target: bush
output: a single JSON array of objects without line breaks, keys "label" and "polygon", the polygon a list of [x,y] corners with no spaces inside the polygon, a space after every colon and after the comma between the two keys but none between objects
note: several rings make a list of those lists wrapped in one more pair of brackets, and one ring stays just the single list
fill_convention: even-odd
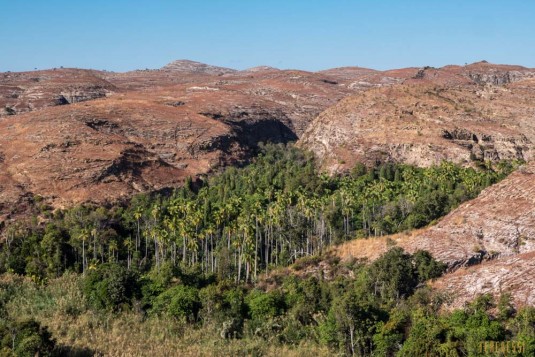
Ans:
[{"label": "bush", "polygon": [[296,260],[293,265],[293,268],[298,271],[302,270],[310,266],[314,266],[318,264],[321,260],[319,256],[314,255],[312,256],[306,256],[302,258]]},{"label": "bush", "polygon": [[33,319],[18,321],[9,321],[5,320],[0,322],[0,355],[4,355],[27,356],[32,357],[37,355],[42,356],[50,356],[54,348],[55,343],[47,329],[43,327]]},{"label": "bush", "polygon": [[412,259],[414,263],[419,283],[422,283],[426,281],[431,279],[435,279],[441,276],[445,272],[447,265],[434,259],[428,251],[419,250],[413,254]]},{"label": "bush", "polygon": [[258,319],[267,319],[275,317],[283,313],[285,306],[283,296],[276,292],[266,293],[259,290],[254,290],[246,297],[246,302],[249,309],[250,315],[253,320]]},{"label": "bush", "polygon": [[407,296],[412,293],[417,284],[417,275],[415,274],[410,255],[405,253],[400,247],[394,247],[384,254],[369,267],[370,287],[370,291],[377,292],[384,300],[395,300]]},{"label": "bush", "polygon": [[140,297],[140,289],[138,279],[135,273],[118,264],[108,263],[100,266],[95,270],[90,270],[84,280],[83,287],[84,294],[89,303],[95,308],[100,309],[109,309],[117,312],[121,307],[131,305],[132,299]]},{"label": "bush", "polygon": [[153,311],[157,313],[164,313],[176,318],[185,319],[189,321],[196,321],[201,305],[199,301],[199,292],[197,288],[182,285],[178,285],[165,291],[156,298],[153,305]]}]

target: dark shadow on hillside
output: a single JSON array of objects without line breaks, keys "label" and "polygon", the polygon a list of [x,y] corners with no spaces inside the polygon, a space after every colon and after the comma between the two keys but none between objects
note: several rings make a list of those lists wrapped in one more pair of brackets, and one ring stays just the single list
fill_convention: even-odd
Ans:
[{"label": "dark shadow on hillside", "polygon": [[247,121],[233,122],[232,125],[238,135],[240,143],[245,146],[256,149],[258,147],[258,143],[262,142],[267,143],[286,143],[297,140],[298,138],[294,132],[284,123],[276,119],[266,119],[268,120],[254,121]]}]

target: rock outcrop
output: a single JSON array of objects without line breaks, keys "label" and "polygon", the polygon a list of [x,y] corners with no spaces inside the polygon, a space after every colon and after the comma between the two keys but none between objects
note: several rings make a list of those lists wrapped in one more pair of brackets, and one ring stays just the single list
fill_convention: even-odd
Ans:
[{"label": "rock outcrop", "polygon": [[459,86],[439,86],[426,83],[418,84],[413,83],[369,90],[344,99],[321,114],[312,122],[300,140],[300,145],[316,153],[325,169],[331,172],[342,171],[353,167],[356,162],[363,161],[372,164],[378,161],[386,161],[406,163],[422,166],[437,164],[444,159],[465,165],[472,165],[474,160],[489,160],[494,161],[515,159],[530,160],[533,155],[533,145],[535,141],[535,128],[532,121],[535,116],[535,86],[529,89],[512,86],[504,87],[471,85]]},{"label": "rock outcrop", "polygon": [[477,265],[459,269],[452,273],[444,275],[443,277],[432,283],[433,287],[448,294],[450,302],[447,307],[451,309],[456,308],[461,308],[482,294],[490,294],[494,296],[496,300],[503,294],[510,294],[512,301],[515,306],[535,306],[535,281],[532,276],[535,276],[535,252],[531,252],[512,256],[503,257]]},{"label": "rock outcrop", "polygon": [[46,107],[69,104],[105,97],[117,91],[116,87],[102,77],[103,73],[98,71],[74,69],[55,69],[42,71],[13,73],[9,72],[0,73],[0,117],[38,110]]}]

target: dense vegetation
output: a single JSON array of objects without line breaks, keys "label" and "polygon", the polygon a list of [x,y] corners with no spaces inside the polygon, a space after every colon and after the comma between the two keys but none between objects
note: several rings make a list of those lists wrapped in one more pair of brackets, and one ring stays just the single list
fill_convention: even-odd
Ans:
[{"label": "dense vegetation", "polygon": [[[532,356],[535,352],[535,308],[526,308],[516,312],[506,294],[496,303],[488,296],[482,296],[464,309],[448,313],[439,311],[448,296],[431,292],[423,283],[442,274],[444,267],[425,252],[406,254],[400,248],[394,247],[370,265],[357,262],[340,263],[335,257],[325,257],[336,278],[330,281],[323,279],[316,259],[301,259],[295,267],[302,274],[290,274],[277,270],[256,285],[241,284],[173,266],[167,262],[145,274],[140,274],[115,263],[100,264],[83,275],[68,272],[46,284],[37,284],[30,279],[7,273],[0,278],[0,314],[4,317],[0,323],[0,355],[34,355],[37,350],[42,354],[91,355],[97,351],[108,354],[187,355],[289,355],[426,356],[489,356],[481,351],[483,341],[517,341],[523,348],[523,353],[507,353],[512,356]],[[48,331],[31,319],[48,327],[58,341],[55,347]]]},{"label": "dense vegetation", "polygon": [[[131,348],[168,356],[180,346],[184,354],[270,354],[291,353],[317,355],[337,352],[345,355],[376,356],[464,355],[477,356],[480,341],[523,340],[528,351],[534,351],[535,310],[514,311],[506,295],[499,302],[497,317],[491,314],[492,300],[484,296],[465,309],[447,315],[438,312],[446,297],[430,293],[424,283],[441,275],[445,267],[424,251],[410,255],[395,247],[370,265],[356,262],[342,264],[328,253],[328,246],[354,238],[387,234],[425,226],[509,173],[515,165],[508,163],[473,169],[446,163],[430,168],[385,164],[371,168],[359,165],[347,175],[332,177],[318,174],[311,156],[294,148],[269,145],[251,165],[240,169],[232,168],[204,182],[191,183],[169,195],[139,195],[123,206],[97,207],[89,205],[54,212],[36,197],[36,217],[6,227],[0,254],[0,317],[0,354],[31,355],[92,353],[87,347],[110,353]],[[335,280],[325,280],[317,263],[323,258],[335,272]],[[291,265],[299,273],[287,275],[281,267]],[[52,336],[60,341],[55,348]],[[110,336],[121,341],[109,342]]]},{"label": "dense vegetation", "polygon": [[231,168],[196,187],[191,181],[168,197],[142,195],[135,197],[127,206],[95,207],[88,205],[52,213],[43,203],[41,217],[11,225],[6,232],[6,241],[0,254],[0,270],[31,275],[40,279],[59,276],[66,270],[84,272],[106,262],[124,262],[126,268],[144,272],[168,262],[175,266],[198,267],[204,273],[246,282],[255,281],[260,273],[278,266],[286,266],[300,257],[321,254],[329,245],[359,237],[383,235],[425,226],[444,215],[461,202],[474,197],[484,188],[506,176],[513,168],[512,163],[503,163],[494,168],[472,169],[446,163],[430,168],[419,168],[403,165],[386,164],[372,168],[357,165],[349,175],[333,177],[318,174],[312,156],[292,147],[265,146],[263,152],[253,164],[241,169]]}]

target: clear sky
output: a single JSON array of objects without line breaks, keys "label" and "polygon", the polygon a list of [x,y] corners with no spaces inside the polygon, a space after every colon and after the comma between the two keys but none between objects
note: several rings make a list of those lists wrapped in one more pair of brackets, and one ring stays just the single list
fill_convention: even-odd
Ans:
[{"label": "clear sky", "polygon": [[16,71],[49,68],[61,66],[125,71],[134,69],[157,68],[175,59],[189,59],[211,64],[241,69],[259,65],[314,70],[350,65],[382,69],[430,65],[463,64],[482,60],[535,67],[535,1],[531,0],[350,0],[211,0],[172,1],[150,0],[0,0],[0,71]]}]

